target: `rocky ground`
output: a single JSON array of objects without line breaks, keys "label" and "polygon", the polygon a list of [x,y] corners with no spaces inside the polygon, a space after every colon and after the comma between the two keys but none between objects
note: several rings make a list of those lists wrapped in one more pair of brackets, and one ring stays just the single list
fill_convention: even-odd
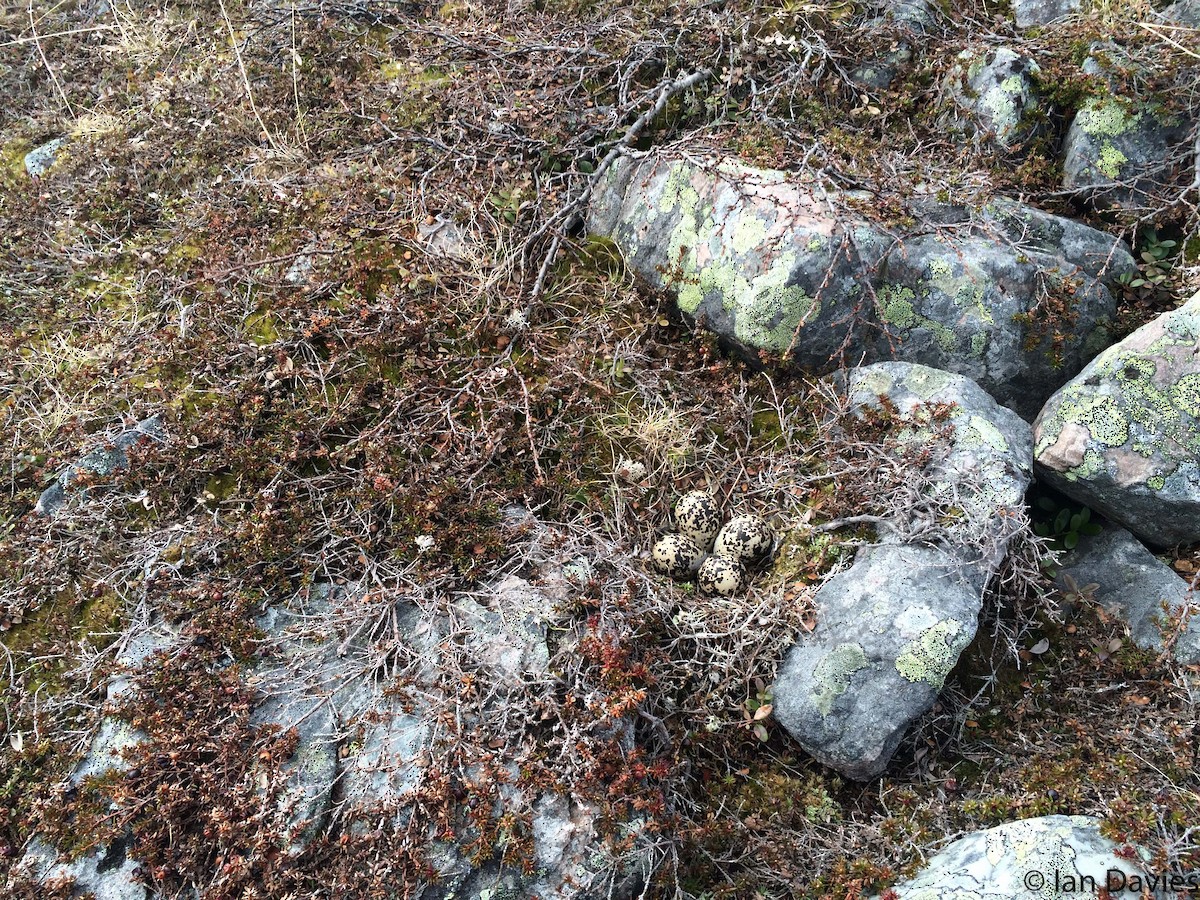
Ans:
[{"label": "rocky ground", "polygon": [[[12,898],[457,897],[886,897],[1071,895],[1064,879],[1109,878],[1109,891],[1188,890],[1200,869],[1200,630],[1190,625],[1200,561],[1200,212],[1200,8],[1190,0],[719,4],[280,2],[123,4],[91,1],[0,10],[0,458],[9,488],[0,500],[0,880]],[[699,489],[721,522],[751,516],[720,536],[674,513],[679,498]],[[681,565],[672,579],[652,550],[666,533]],[[709,549],[721,575],[690,576]]]}]

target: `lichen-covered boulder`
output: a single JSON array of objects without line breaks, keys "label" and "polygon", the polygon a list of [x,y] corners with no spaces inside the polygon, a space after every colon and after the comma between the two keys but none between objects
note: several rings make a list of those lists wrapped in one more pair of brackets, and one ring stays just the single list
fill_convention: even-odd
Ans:
[{"label": "lichen-covered boulder", "polygon": [[[1028,425],[964,377],[916,365],[883,363],[851,371],[848,382],[851,407],[882,409],[881,397],[909,423],[896,426],[902,441],[932,441],[933,432],[922,427],[920,409],[943,408],[954,427],[949,446],[931,462],[929,472],[913,474],[927,479],[930,505],[952,508],[937,546],[886,544],[860,549],[851,568],[830,578],[816,593],[817,627],[788,651],[772,689],[774,717],[813,757],[853,779],[868,779],[882,773],[911,723],[931,708],[947,676],[975,634],[984,585],[1003,559],[1030,477],[1031,440]],[[914,525],[897,510],[893,532],[900,535]]]},{"label": "lichen-covered boulder", "polygon": [[[1154,193],[1177,182],[1180,177],[1183,154],[1175,151],[1190,132],[1190,123],[1180,116],[1170,113],[1157,101],[1127,97],[1111,92],[1103,96],[1090,98],[1076,112],[1063,143],[1063,187],[1098,205],[1140,206],[1146,203]],[[1093,57],[1084,62],[1085,73],[1105,77],[1106,67]]]},{"label": "lichen-covered boulder", "polygon": [[[925,508],[916,514],[927,515],[929,507],[944,504],[949,512],[941,527],[941,544],[963,562],[967,576],[981,588],[1004,558],[1008,542],[1017,527],[1010,520],[1012,514],[1024,508],[1024,496],[1032,475],[1032,437],[1029,425],[964,376],[916,364],[884,362],[851,370],[846,377],[848,399],[851,411],[883,413],[885,407],[898,417],[893,433],[904,442],[931,442],[936,424],[930,421],[930,409],[944,410],[942,423],[952,427],[947,446],[934,450],[926,472],[913,472],[913,477],[926,479]],[[902,534],[912,528],[905,511],[894,511],[894,533]]]},{"label": "lichen-covered boulder", "polygon": [[1184,665],[1200,663],[1200,601],[1189,583],[1153,555],[1125,529],[1109,525],[1097,536],[1082,538],[1076,548],[1066,554],[1058,570],[1056,581],[1060,588],[1068,591],[1067,578],[1072,579],[1077,590],[1095,584],[1093,599],[1109,614],[1126,623],[1133,642],[1140,648],[1159,652],[1169,645],[1171,656]]},{"label": "lichen-covered boulder", "polygon": [[1049,23],[1063,18],[1079,9],[1082,0],[1013,0],[1012,9],[1017,26],[1022,28]]},{"label": "lichen-covered boulder", "polygon": [[[139,444],[165,441],[165,433],[160,420],[157,416],[152,416],[121,432],[64,469],[50,486],[43,491],[35,508],[36,513],[51,518],[57,515],[67,503],[72,489],[81,481],[85,481],[95,476],[104,478],[127,468],[129,464],[128,451]],[[78,491],[84,493],[86,489]]]},{"label": "lichen-covered boulder", "polygon": [[1082,372],[1048,401],[1034,423],[1035,455],[1039,477],[1069,496],[1098,511],[1155,546],[1200,541],[1200,354],[1200,293],[1179,308],[1163,314],[1095,358]]},{"label": "lichen-covered boulder", "polygon": [[754,359],[760,350],[783,355],[802,370],[827,370],[845,361],[905,360],[966,374],[1031,418],[1044,400],[1108,342],[1107,324],[1116,303],[1103,281],[1135,268],[1127,249],[1111,236],[1010,201],[998,200],[979,212],[931,201],[911,204],[917,221],[905,234],[888,234],[857,212],[870,197],[833,193],[821,195],[787,173],[752,169],[730,161],[699,163],[664,155],[622,159],[597,189],[587,218],[590,229],[613,240],[631,267],[654,284],[674,292],[681,310]]},{"label": "lichen-covered boulder", "polygon": [[788,651],[772,689],[774,717],[814,758],[853,779],[866,780],[882,773],[910,725],[931,708],[948,674],[975,633],[981,604],[979,591],[964,575],[960,561],[950,553],[936,549],[899,545],[861,549],[852,567],[830,579],[816,594],[818,629]]},{"label": "lichen-covered boulder", "polygon": [[1138,847],[1123,847],[1100,835],[1100,820],[1092,817],[1053,815],[1012,822],[966,835],[931,857],[917,876],[893,885],[887,895],[903,900],[942,900],[947,897],[968,900],[1025,900],[1032,897],[1090,897],[1107,890],[1107,896],[1140,897],[1145,887],[1156,897],[1159,884],[1148,882],[1145,866],[1150,860],[1148,852]]},{"label": "lichen-covered boulder", "polygon": [[1035,78],[1041,69],[1032,58],[1019,54],[1007,47],[984,49],[968,49],[960,52],[958,63],[947,76],[947,88],[956,105],[968,116],[975,133],[1002,150],[1015,150],[1035,136],[1039,122],[1039,99],[1036,92]]},{"label": "lichen-covered boulder", "polygon": [[855,322],[870,305],[864,284],[891,241],[863,217],[835,214],[826,197],[781,172],[755,169],[730,161],[693,162],[657,155],[619,160],[595,194],[588,213],[588,228],[615,241],[629,265],[655,285],[675,291],[679,309],[747,350],[786,353],[804,367],[823,368],[852,341]]},{"label": "lichen-covered boulder", "polygon": [[1028,248],[1018,253],[1011,244],[983,237],[962,236],[951,239],[935,233],[914,237],[888,256],[882,268],[877,295],[882,327],[870,356],[881,359],[893,355],[909,361],[966,374],[1000,401],[1032,419],[1048,396],[1108,343],[1115,298],[1097,278],[1061,256]]}]

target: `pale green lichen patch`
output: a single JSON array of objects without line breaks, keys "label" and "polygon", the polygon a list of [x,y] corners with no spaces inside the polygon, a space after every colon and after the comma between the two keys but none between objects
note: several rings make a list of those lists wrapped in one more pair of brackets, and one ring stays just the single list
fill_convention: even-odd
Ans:
[{"label": "pale green lichen patch", "polygon": [[1130,115],[1122,103],[1114,99],[1095,99],[1088,102],[1076,115],[1076,123],[1087,135],[1095,137],[1115,137],[1125,133],[1138,124],[1142,114]]},{"label": "pale green lichen patch", "polygon": [[971,415],[968,420],[966,428],[961,431],[960,441],[964,446],[971,447],[986,445],[1000,452],[1007,452],[1008,448],[1007,442],[1000,431],[993,423],[978,415]]},{"label": "pale green lichen patch", "polygon": [[953,268],[947,260],[939,258],[934,258],[927,264],[927,270],[931,279],[944,279],[953,277]]},{"label": "pale green lichen patch", "polygon": [[939,691],[969,639],[961,623],[950,618],[927,629],[919,637],[905,645],[895,663],[897,671],[907,680],[914,683],[925,682]]},{"label": "pale green lichen patch", "polygon": [[1103,174],[1110,178],[1116,179],[1120,176],[1121,168],[1129,160],[1122,152],[1109,142],[1105,142],[1102,147],[1097,159],[1096,168]]},{"label": "pale green lichen patch", "polygon": [[1200,419],[1200,372],[1181,376],[1168,390],[1168,394],[1171,404],[1191,417]]},{"label": "pale green lichen patch", "polygon": [[880,317],[885,323],[894,325],[898,328],[904,330],[910,329],[916,324],[917,318],[913,304],[915,296],[911,288],[895,285],[886,285],[878,290],[880,309]]},{"label": "pale green lichen patch", "polygon": [[857,672],[866,667],[868,662],[862,647],[856,643],[842,643],[831,650],[815,667],[813,676],[816,683],[813,693],[813,697],[816,705],[823,715],[830,715],[834,701],[848,689],[851,677]]},{"label": "pale green lichen patch", "polygon": [[762,242],[767,235],[767,226],[763,221],[752,215],[746,215],[738,218],[734,226],[731,246],[735,253],[744,254]]},{"label": "pale green lichen patch", "polygon": [[734,324],[734,332],[738,340],[748,345],[778,352],[785,352],[790,349],[799,331],[819,313],[819,302],[807,296],[804,290],[796,286],[770,287],[758,294],[748,303],[737,308]]},{"label": "pale green lichen patch", "polygon": [[922,399],[927,401],[939,392],[951,386],[955,380],[955,376],[943,370],[928,367],[912,368],[904,379],[904,386]]}]

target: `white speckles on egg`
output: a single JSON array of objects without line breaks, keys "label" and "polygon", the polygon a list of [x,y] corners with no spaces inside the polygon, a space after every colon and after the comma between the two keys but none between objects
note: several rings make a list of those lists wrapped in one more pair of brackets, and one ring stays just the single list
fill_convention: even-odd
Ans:
[{"label": "white speckles on egg", "polygon": [[720,528],[722,519],[720,504],[711,493],[704,491],[693,491],[683,496],[675,506],[675,516],[681,533],[691,538],[703,549],[707,549]]},{"label": "white speckles on egg", "polygon": [[700,564],[705,552],[691,538],[681,534],[668,534],[661,538],[654,546],[651,553],[654,566],[659,572],[674,578],[684,578],[690,576]]},{"label": "white speckles on egg", "polygon": [[698,584],[701,590],[723,596],[731,596],[740,592],[745,588],[746,574],[744,567],[738,559],[715,555],[706,559],[700,567],[697,577]]},{"label": "white speckles on egg", "polygon": [[721,528],[716,538],[713,550],[714,554],[744,561],[756,561],[762,559],[771,549],[773,542],[773,535],[769,527],[760,517],[753,515],[741,515],[732,519]]}]

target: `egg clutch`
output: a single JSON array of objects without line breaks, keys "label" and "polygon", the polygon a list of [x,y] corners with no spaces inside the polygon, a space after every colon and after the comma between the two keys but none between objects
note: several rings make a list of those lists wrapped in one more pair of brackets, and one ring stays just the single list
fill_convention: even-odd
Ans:
[{"label": "egg clutch", "polygon": [[746,566],[764,562],[770,555],[775,537],[765,521],[756,515],[739,515],[722,524],[723,517],[720,505],[715,496],[707,491],[693,491],[683,496],[675,506],[675,521],[679,531],[665,535],[656,542],[651,553],[653,565],[660,572],[673,578],[685,579],[694,575],[701,590],[723,596],[730,596],[742,591],[746,584]]}]

